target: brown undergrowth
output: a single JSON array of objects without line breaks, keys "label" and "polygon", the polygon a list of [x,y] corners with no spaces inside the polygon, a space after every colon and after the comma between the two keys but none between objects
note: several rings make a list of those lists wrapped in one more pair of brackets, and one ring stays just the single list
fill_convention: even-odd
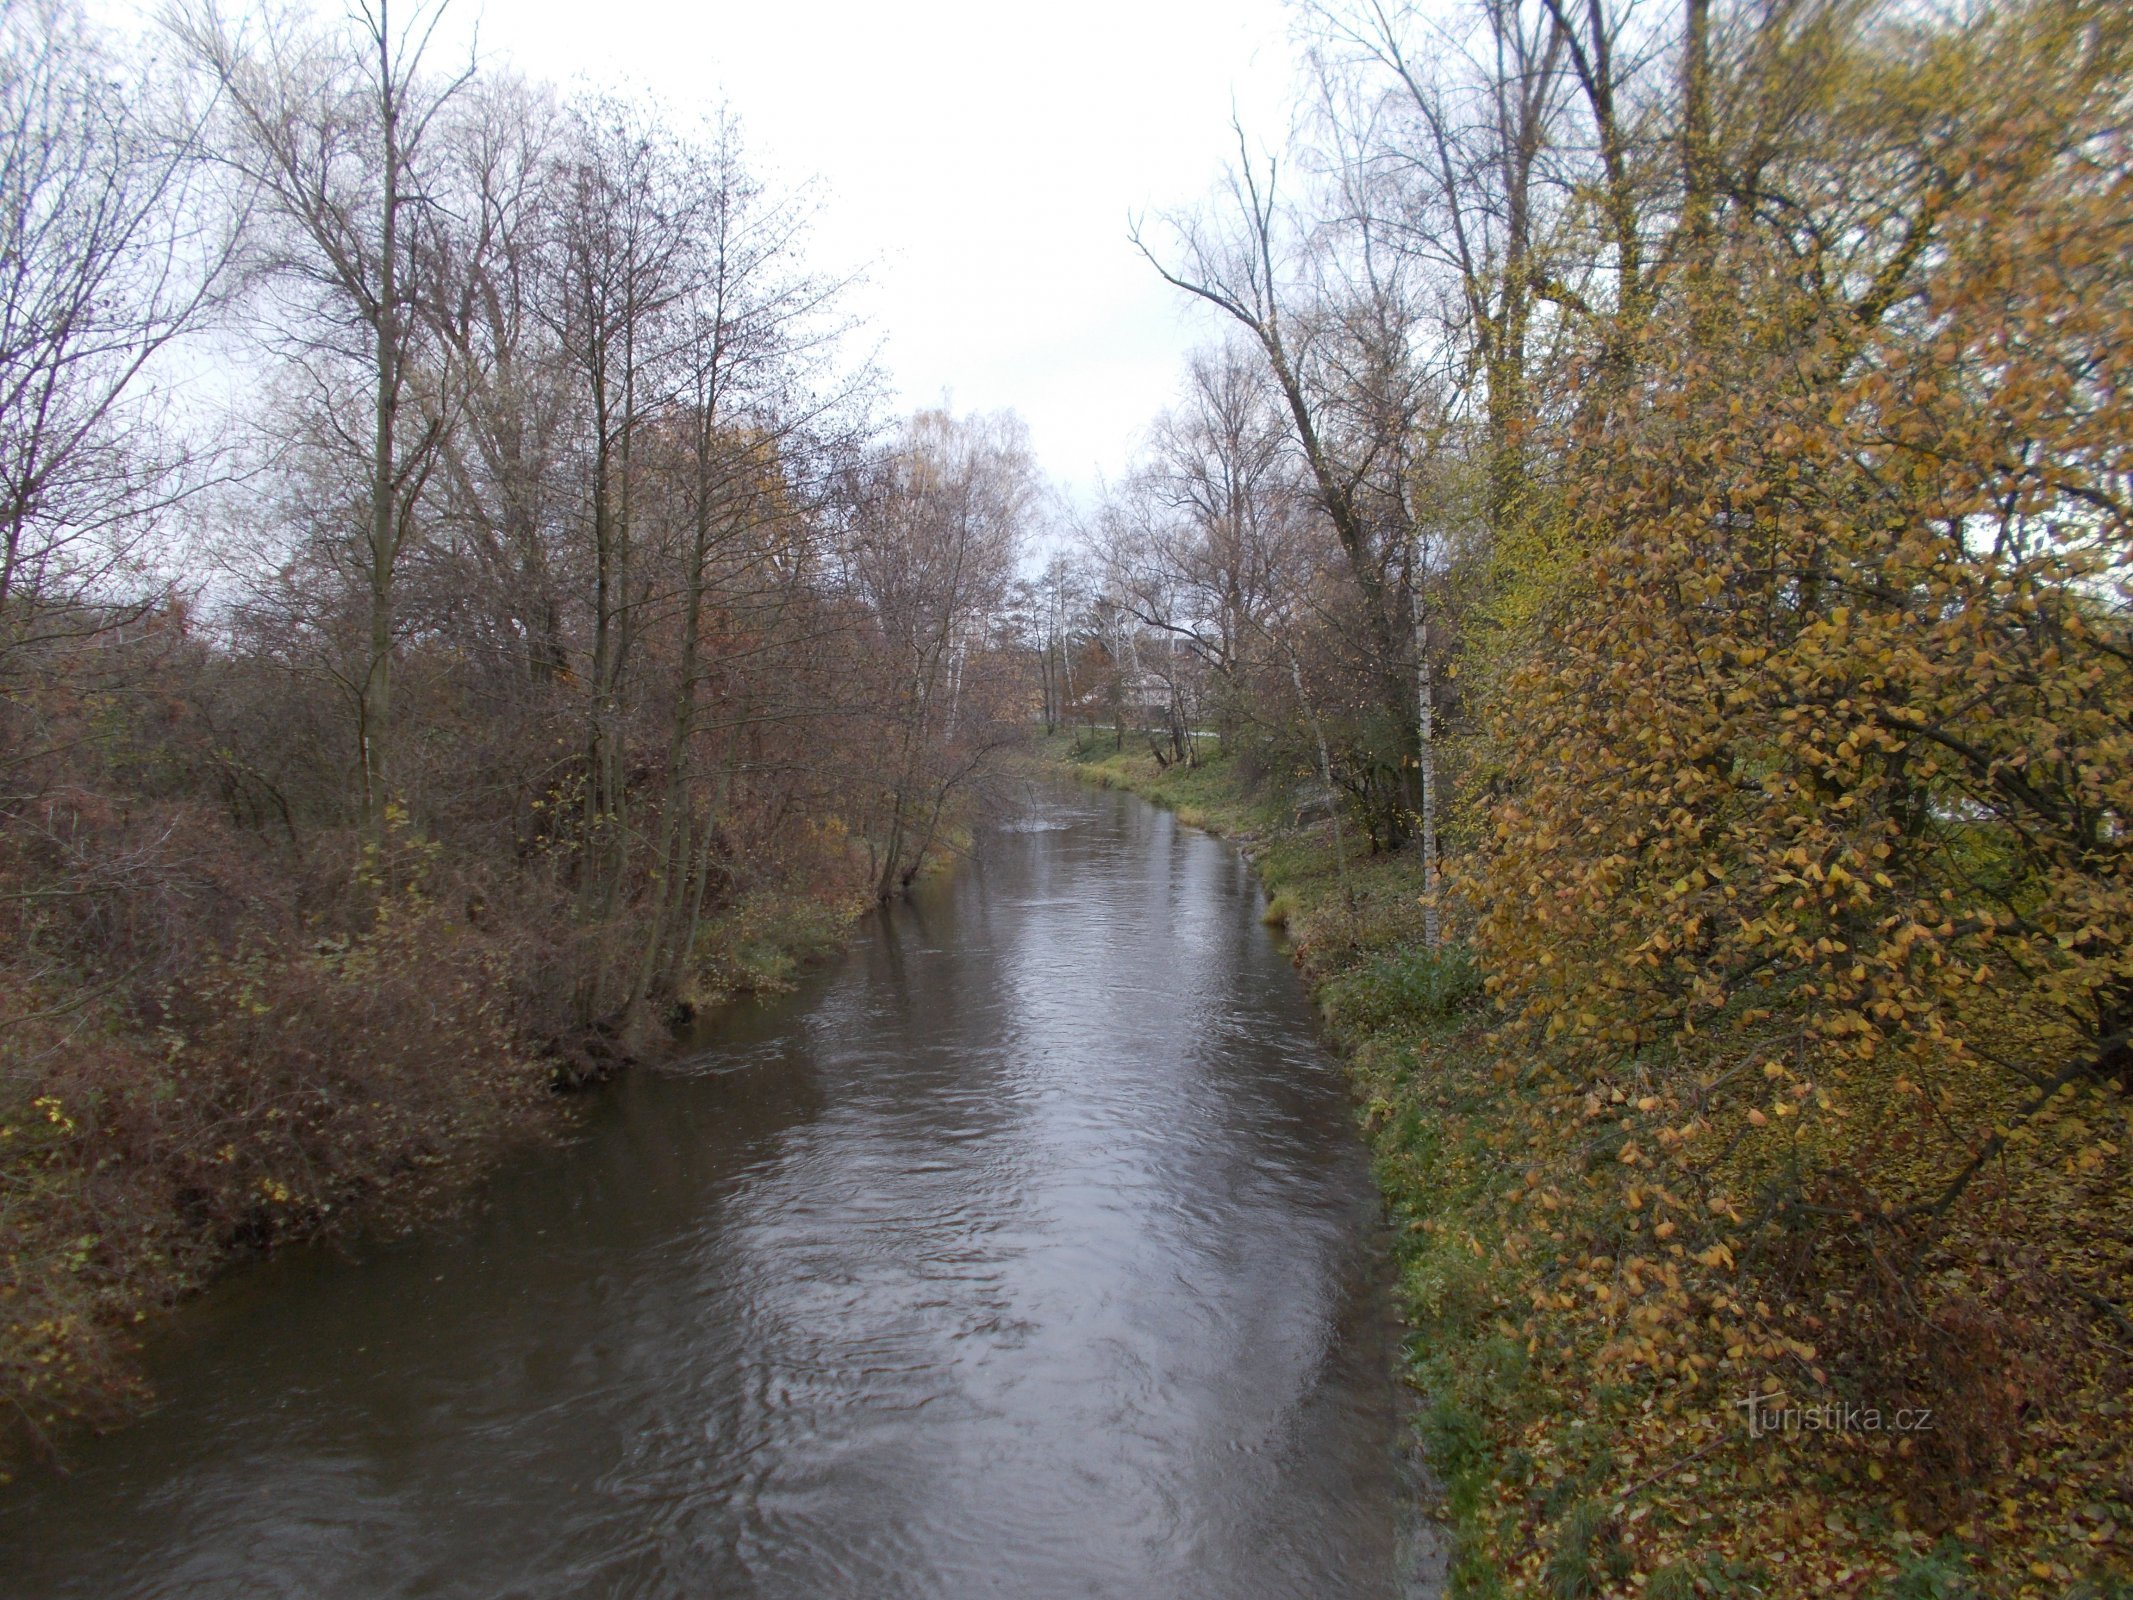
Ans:
[{"label": "brown undergrowth", "polygon": [[[382,849],[323,839],[300,861],[237,838],[212,817],[164,811],[152,828],[88,802],[54,821],[76,857],[135,863],[132,875],[99,882],[18,850],[0,866],[7,934],[0,950],[0,1210],[0,1482],[30,1459],[62,1457],[70,1430],[120,1423],[144,1400],[137,1342],[159,1312],[248,1256],[296,1241],[414,1227],[458,1202],[501,1152],[552,1136],[568,1113],[554,1089],[599,1076],[658,1043],[616,1026],[594,1072],[570,1003],[579,976],[629,932],[579,925],[563,890],[442,860],[436,846],[400,827]],[[833,850],[745,890],[705,922],[687,1002],[693,1010],[788,984],[798,967],[838,944],[856,912],[863,859]]]}]

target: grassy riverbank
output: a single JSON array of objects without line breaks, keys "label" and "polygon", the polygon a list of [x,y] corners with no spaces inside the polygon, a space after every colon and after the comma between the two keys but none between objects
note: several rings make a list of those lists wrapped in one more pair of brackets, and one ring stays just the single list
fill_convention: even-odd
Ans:
[{"label": "grassy riverbank", "polygon": [[[1090,782],[1131,790],[1245,846],[1256,862],[1334,1046],[1346,1057],[1395,1236],[1410,1378],[1424,1396],[1428,1453],[1442,1485],[1456,1595],[1536,1594],[1569,1600],[1611,1592],[1653,1596],[1867,1594],[1894,1600],[2031,1595],[2090,1600],[2123,1595],[2126,1508],[2111,1475],[2123,1401],[2105,1398],[2104,1442],[2045,1434],[2013,1397],[2014,1370],[1979,1372],[1980,1413],[1939,1418],[1925,1452],[1883,1418],[1863,1432],[1839,1418],[1797,1418],[1752,1432],[1735,1398],[1727,1329],[1741,1312],[1694,1283],[1669,1221],[1620,1238],[1595,1197],[1633,1150],[1605,1105],[1568,1127],[1499,1044],[1473,958],[1455,945],[1434,958],[1422,947],[1419,866],[1409,855],[1336,857],[1330,824],[1299,825],[1285,785],[1256,784],[1225,758],[1161,770],[1149,754],[1061,737],[1045,749]],[[1625,1370],[1605,1349],[1624,1335],[1593,1312],[1648,1291],[1666,1313],[1711,1330],[1715,1347]],[[1986,1431],[1994,1420],[2040,1442],[1994,1453]],[[1949,1448],[1951,1428],[1978,1431],[1982,1444],[1955,1438],[1957,1467],[1920,1462]],[[1790,1355],[1818,1379],[1832,1357],[1803,1344]],[[1991,1352],[1954,1351],[1950,1361],[1983,1363]]]}]

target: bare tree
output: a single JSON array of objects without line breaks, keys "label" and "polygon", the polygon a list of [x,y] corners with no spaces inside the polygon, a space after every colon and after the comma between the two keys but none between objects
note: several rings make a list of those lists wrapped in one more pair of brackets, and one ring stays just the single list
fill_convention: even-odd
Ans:
[{"label": "bare tree", "polygon": [[635,449],[642,424],[664,404],[674,375],[665,362],[681,335],[676,320],[697,263],[693,251],[708,201],[696,172],[671,132],[624,101],[594,98],[572,104],[551,180],[554,207],[545,311],[581,397],[586,454],[583,500],[591,537],[592,633],[586,680],[586,772],[582,802],[584,902],[611,914],[621,891],[630,822],[623,768],[625,696],[640,576],[634,569]]},{"label": "bare tree", "polygon": [[1340,153],[1343,197],[1352,212],[1372,214],[1391,248],[1415,256],[1440,290],[1428,297],[1452,361],[1477,377],[1486,424],[1487,520],[1496,529],[1523,513],[1525,464],[1533,433],[1531,352],[1536,315],[1555,301],[1578,298],[1549,247],[1571,174],[1549,164],[1563,135],[1571,86],[1563,28],[1548,7],[1519,0],[1484,0],[1450,13],[1378,0],[1314,4],[1311,19],[1319,35],[1320,105]]},{"label": "bare tree", "polygon": [[1078,616],[1086,603],[1086,574],[1081,565],[1064,551],[1055,551],[1036,577],[1018,591],[1028,641],[1038,655],[1042,720],[1049,735],[1071,720],[1077,699],[1074,640]]},{"label": "bare tree", "polygon": [[1230,173],[1224,210],[1172,220],[1179,263],[1166,266],[1136,228],[1134,241],[1164,279],[1231,318],[1257,345],[1281,400],[1319,512],[1333,531],[1361,600],[1385,752],[1378,808],[1387,840],[1402,843],[1427,806],[1415,787],[1431,773],[1420,752],[1424,719],[1415,715],[1427,675],[1416,651],[1429,642],[1416,623],[1431,542],[1416,518],[1413,490],[1440,448],[1457,406],[1458,386],[1414,301],[1419,285],[1368,213],[1349,213],[1343,229],[1308,230],[1284,207],[1277,189],[1278,163],[1255,161],[1239,129],[1239,162]]},{"label": "bare tree", "polygon": [[202,184],[196,126],[174,113],[171,126],[157,126],[152,92],[98,41],[70,0],[31,0],[0,10],[0,658],[38,639],[78,636],[127,613],[104,608],[129,596],[106,580],[122,576],[150,517],[198,482],[182,445],[166,435],[142,401],[143,375],[172,342],[199,325],[221,286],[236,229]]},{"label": "bare tree", "polygon": [[1262,363],[1231,343],[1193,356],[1184,401],[1158,419],[1149,439],[1148,458],[1106,513],[1105,563],[1118,596],[1146,626],[1172,636],[1205,666],[1215,693],[1217,722],[1231,730],[1241,705],[1248,652],[1260,638],[1269,611],[1301,581],[1295,567],[1305,541],[1308,492],[1298,478],[1284,418]]},{"label": "bare tree", "polygon": [[693,944],[710,871],[709,850],[725,800],[730,764],[723,769],[701,814],[693,790],[704,683],[721,665],[707,636],[707,607],[715,602],[754,613],[757,639],[773,634],[762,613],[782,611],[811,572],[789,475],[812,430],[841,398],[841,385],[817,386],[821,361],[839,329],[828,314],[838,285],[798,269],[799,245],[812,212],[805,196],[768,196],[744,166],[737,127],[722,117],[705,141],[682,151],[700,196],[671,357],[673,395],[661,427],[670,466],[664,480],[669,516],[679,530],[662,608],[675,613],[679,634],[673,666],[659,837],[652,853],[653,911],[630,1003],[642,1002],[662,975],[670,981]]},{"label": "bare tree", "polygon": [[849,585],[870,614],[881,649],[882,711],[891,748],[883,784],[885,814],[874,865],[877,895],[885,900],[910,883],[935,840],[948,801],[1020,719],[980,714],[973,664],[983,665],[991,652],[993,623],[1006,609],[1015,562],[1037,489],[1024,429],[1017,419],[1005,414],[963,419],[936,410],[912,417],[899,440],[866,466],[855,485],[855,515],[845,559]]},{"label": "bare tree", "polygon": [[470,568],[461,584],[492,604],[492,647],[508,670],[531,686],[548,685],[570,668],[557,549],[568,507],[569,385],[560,347],[541,315],[551,172],[561,118],[550,94],[512,79],[470,84],[458,115],[446,126],[439,164],[450,203],[421,212],[418,245],[425,289],[419,310],[457,375],[460,402],[453,427],[441,437],[443,519]]},{"label": "bare tree", "polygon": [[298,320],[274,331],[299,357],[365,373],[370,393],[367,437],[350,429],[343,443],[366,466],[368,513],[362,539],[368,596],[368,643],[358,705],[361,813],[367,828],[379,827],[389,797],[396,583],[402,555],[415,535],[417,507],[449,421],[447,388],[417,355],[422,285],[411,215],[436,202],[431,187],[441,114],[472,77],[473,67],[438,82],[422,67],[445,1],[416,6],[407,24],[395,28],[387,0],[359,0],[340,29],[322,32],[287,10],[267,11],[254,27],[232,23],[213,0],[174,4],[165,14],[165,27],[219,91],[224,117],[221,157],[252,187],[267,224],[261,268],[272,291],[293,297]]}]

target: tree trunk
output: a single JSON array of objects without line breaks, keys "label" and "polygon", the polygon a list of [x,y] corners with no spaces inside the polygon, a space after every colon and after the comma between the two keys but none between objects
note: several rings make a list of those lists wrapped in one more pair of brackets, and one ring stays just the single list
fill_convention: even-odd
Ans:
[{"label": "tree trunk", "polygon": [[1437,790],[1434,757],[1434,672],[1429,650],[1428,629],[1418,595],[1414,631],[1417,666],[1417,733],[1421,795],[1420,838],[1424,876],[1425,944],[1434,951],[1441,943],[1437,822]]},{"label": "tree trunk", "polygon": [[1331,774],[1330,751],[1321,720],[1305,694],[1299,660],[1293,649],[1287,649],[1290,673],[1301,710],[1308,721],[1316,743],[1320,774],[1333,832],[1336,874],[1344,902],[1353,905],[1353,896],[1348,883],[1344,835],[1340,813],[1341,805]]},{"label": "tree trunk", "polygon": [[369,539],[369,659],[362,687],[359,726],[361,778],[361,822],[365,833],[375,839],[382,833],[388,796],[394,611],[394,578],[401,523],[395,455],[395,437],[400,387],[400,355],[397,319],[397,213],[399,165],[398,98],[394,91],[385,15],[381,4],[378,36],[384,180],[378,298],[372,316],[375,345],[374,432]]}]

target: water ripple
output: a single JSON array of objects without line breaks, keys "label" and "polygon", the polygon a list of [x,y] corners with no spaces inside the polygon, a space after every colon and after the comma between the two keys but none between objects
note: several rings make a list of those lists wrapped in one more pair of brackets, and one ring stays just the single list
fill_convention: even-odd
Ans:
[{"label": "water ripple", "polygon": [[1121,796],[1045,796],[797,997],[722,1020],[696,1056],[621,1084],[577,1145],[508,1176],[464,1227],[349,1260],[298,1253],[193,1307],[161,1356],[162,1413],[87,1450],[73,1478],[25,1485],[0,1506],[0,1563],[10,1595],[415,1595],[1328,1597],[1393,1593],[1396,1496],[1389,1347],[1372,1246],[1376,1212],[1338,1072],[1312,1042],[1305,1006],[1233,851]]}]

